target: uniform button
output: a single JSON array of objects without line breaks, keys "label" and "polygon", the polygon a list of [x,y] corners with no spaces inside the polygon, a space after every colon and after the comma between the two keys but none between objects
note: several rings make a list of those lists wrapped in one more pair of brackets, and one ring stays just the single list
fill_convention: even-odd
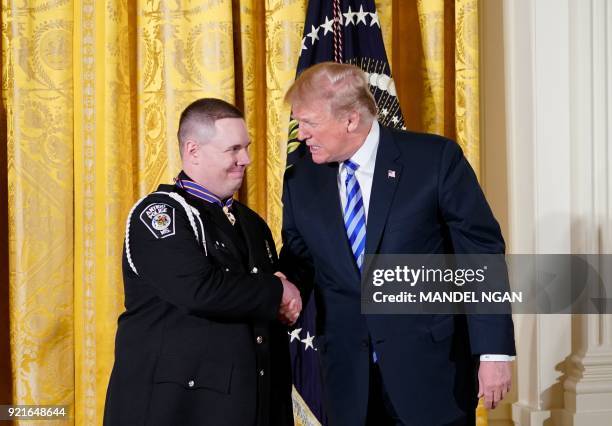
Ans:
[{"label": "uniform button", "polygon": [[257,267],[253,267],[251,271],[251,273],[255,274],[258,273],[258,269]]},{"label": "uniform button", "polygon": [[259,371],[259,376],[264,376],[264,370],[262,369],[260,370]]},{"label": "uniform button", "polygon": [[257,344],[262,344],[263,342],[263,337],[261,336],[257,336],[256,339]]},{"label": "uniform button", "polygon": [[231,270],[229,268],[225,268],[225,271],[228,272]]},{"label": "uniform button", "polygon": [[192,380],[191,379],[188,383],[188,386],[191,388],[193,388],[195,384],[196,383]]}]

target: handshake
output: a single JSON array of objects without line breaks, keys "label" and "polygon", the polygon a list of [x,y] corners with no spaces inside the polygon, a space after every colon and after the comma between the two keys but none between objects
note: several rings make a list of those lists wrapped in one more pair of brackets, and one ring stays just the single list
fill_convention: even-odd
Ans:
[{"label": "handshake", "polygon": [[283,292],[278,314],[278,320],[287,325],[293,325],[297,320],[302,309],[302,302],[300,293],[296,286],[288,280],[286,276],[281,272],[277,272],[273,274],[280,278],[283,286]]}]

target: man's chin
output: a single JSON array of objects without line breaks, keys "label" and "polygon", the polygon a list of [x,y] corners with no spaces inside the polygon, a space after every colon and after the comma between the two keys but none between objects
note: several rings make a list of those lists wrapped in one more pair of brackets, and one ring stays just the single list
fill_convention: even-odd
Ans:
[{"label": "man's chin", "polygon": [[244,178],[244,173],[239,173],[235,172],[237,173],[228,173],[227,177],[228,181],[229,181],[236,184],[239,187],[241,185]]},{"label": "man's chin", "polygon": [[311,154],[312,160],[313,162],[317,164],[324,164],[328,162],[328,161],[327,157],[321,154],[317,154],[313,153]]},{"label": "man's chin", "polygon": [[233,185],[232,186],[233,189],[232,194],[233,194],[240,190],[243,181],[243,177],[239,177],[241,178],[236,178],[232,180]]}]

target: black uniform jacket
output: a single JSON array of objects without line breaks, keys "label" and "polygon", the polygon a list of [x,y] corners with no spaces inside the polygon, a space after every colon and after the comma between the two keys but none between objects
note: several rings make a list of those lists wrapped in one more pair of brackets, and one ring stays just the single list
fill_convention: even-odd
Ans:
[{"label": "black uniform jacket", "polygon": [[[287,331],[276,319],[282,295],[282,283],[272,273],[276,271],[277,255],[269,228],[257,214],[236,201],[232,209],[237,221],[233,227],[219,207],[192,196],[175,186],[161,185],[157,191],[176,192],[198,211],[190,220],[183,205],[166,194],[153,193],[137,204],[131,215],[123,255],[123,268],[126,311],[119,317],[115,351],[115,361],[108,388],[104,418],[104,425],[215,425],[219,426],[268,425],[292,425],[291,384]],[[202,223],[206,241],[202,241]]]},{"label": "black uniform jacket", "polygon": [[[316,165],[308,155],[288,170],[284,190],[283,248],[281,252],[282,271],[306,291],[312,281],[318,310],[317,339],[321,362],[326,406],[331,426],[364,424],[368,404],[369,364],[375,350],[386,390],[397,413],[405,425],[428,426],[442,425],[464,420],[473,414],[477,401],[476,364],[480,354],[515,354],[513,324],[510,315],[361,315],[360,276],[345,231],[338,188],[338,164]],[[456,143],[438,136],[396,131],[381,127],[366,228],[366,254],[504,253],[505,247],[498,223],[493,216],[473,172]]]}]

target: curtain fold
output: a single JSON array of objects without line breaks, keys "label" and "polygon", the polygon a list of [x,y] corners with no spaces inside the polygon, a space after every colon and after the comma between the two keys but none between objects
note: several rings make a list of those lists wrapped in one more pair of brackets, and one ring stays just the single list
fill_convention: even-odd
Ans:
[{"label": "curtain fold", "polygon": [[[11,371],[9,337],[9,303],[8,280],[9,273],[8,258],[8,205],[7,182],[7,132],[5,103],[0,101],[0,218],[0,325],[0,371],[0,401],[11,401]],[[0,18],[0,52],[4,51],[6,45],[2,20]],[[5,79],[0,77],[0,99],[4,99],[5,88],[3,83]],[[4,52],[0,54],[0,76],[4,74],[3,60]]]},{"label": "curtain fold", "polygon": [[75,417],[76,424],[100,424],[108,376],[112,363],[116,316],[122,310],[123,294],[121,280],[121,263],[117,261],[121,256],[125,216],[136,196],[134,181],[135,166],[132,160],[137,126],[133,93],[135,80],[136,58],[133,52],[135,34],[130,21],[135,21],[134,8],[129,9],[129,3],[112,0],[102,3],[91,0],[85,0],[74,4],[73,68],[74,72],[74,143],[74,289]]},{"label": "curtain fold", "polygon": [[[10,340],[11,379],[0,391],[0,396],[12,394],[12,403],[70,405],[72,424],[101,424],[106,388],[112,364],[117,315],[124,309],[120,258],[126,217],[133,203],[163,182],[169,182],[181,170],[176,133],[180,111],[194,99],[210,95],[234,102],[244,110],[251,141],[251,164],[238,197],[266,219],[279,243],[282,218],[281,194],[289,110],[282,100],[285,91],[293,80],[301,42],[307,0],[205,0],[201,1],[123,0],[36,0],[25,2],[1,1],[2,138],[6,155],[6,172],[1,172],[8,203],[4,208],[9,235],[1,250],[8,255],[8,324],[0,325]],[[478,169],[479,136],[477,0],[377,0],[387,50],[409,129],[441,133],[459,140],[473,166]]]},{"label": "curtain fold", "polygon": [[236,96],[237,105],[245,112],[245,118],[252,143],[250,150],[251,165],[247,169],[245,179],[239,195],[240,200],[248,205],[264,218],[267,213],[267,148],[265,144],[256,142],[266,140],[267,128],[267,121],[260,119],[261,112],[266,110],[267,104],[266,81],[262,77],[266,75],[266,63],[265,26],[259,23],[265,22],[265,4],[257,0],[245,0],[240,2],[239,11],[240,26],[234,34],[235,43],[241,48],[234,51],[239,53],[239,61],[236,71],[241,70],[241,77],[238,81],[242,83],[238,88]]},{"label": "curtain fold", "polygon": [[478,177],[480,172],[479,72],[478,0],[393,0],[393,72],[407,127],[412,130],[440,134],[459,142]]},{"label": "curtain fold", "polygon": [[2,1],[3,52],[3,102],[6,110],[9,252],[9,297],[13,400],[25,403],[52,403],[72,405],[74,398],[73,274],[74,202],[73,157],[73,82],[72,53],[73,19],[72,2],[64,1],[49,9],[40,4],[17,4]]},{"label": "curtain fold", "polygon": [[278,245],[280,241],[280,231],[282,223],[282,206],[281,202],[282,188],[282,179],[285,165],[286,155],[287,128],[291,109],[283,102],[284,95],[294,78],[300,49],[306,10],[306,0],[301,0],[289,2],[282,0],[266,0],[265,32],[266,58],[267,144],[268,155],[266,159],[267,171],[267,210],[265,216]]},{"label": "curtain fold", "polygon": [[455,96],[455,113],[456,139],[463,149],[478,177],[480,177],[480,101],[479,78],[479,29],[478,0],[455,0],[455,66],[456,74],[453,79],[456,83]]}]

